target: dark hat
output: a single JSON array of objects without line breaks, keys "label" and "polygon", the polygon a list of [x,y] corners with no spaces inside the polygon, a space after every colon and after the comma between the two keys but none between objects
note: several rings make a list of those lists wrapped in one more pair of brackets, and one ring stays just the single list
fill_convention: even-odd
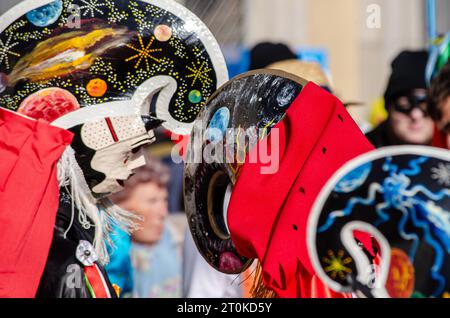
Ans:
[{"label": "dark hat", "polygon": [[251,50],[250,55],[250,70],[262,69],[276,62],[287,60],[301,58],[296,54],[286,45],[281,43],[276,43],[264,42],[259,44],[258,44]]},{"label": "dark hat", "polygon": [[403,95],[407,95],[412,89],[426,88],[425,73],[428,57],[428,51],[403,51],[395,58],[391,65],[392,69],[392,72],[384,97],[386,105],[394,99]]}]

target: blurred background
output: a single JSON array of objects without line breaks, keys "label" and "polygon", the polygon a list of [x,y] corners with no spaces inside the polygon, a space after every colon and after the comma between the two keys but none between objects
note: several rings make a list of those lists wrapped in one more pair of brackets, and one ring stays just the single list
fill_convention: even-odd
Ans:
[{"label": "blurred background", "polygon": [[[404,50],[428,50],[439,36],[450,30],[450,0],[233,0],[177,0],[201,18],[214,34],[223,50],[231,78],[250,69],[255,45],[265,42],[282,43],[289,47],[281,60],[291,60],[296,57],[306,62],[318,62],[324,72],[324,77],[315,69],[309,72],[345,103],[358,103],[347,108],[365,133],[382,122],[369,140],[377,147],[400,144],[430,144],[435,124],[426,109],[426,90],[424,71],[428,56],[427,52],[402,54],[393,68],[390,63]],[[241,277],[223,275],[213,270],[199,254],[187,228],[183,202],[183,164],[173,162],[171,155],[173,143],[167,131],[157,131],[158,141],[151,147],[144,174],[152,176],[135,184],[146,189],[148,208],[140,212],[146,221],[143,232],[138,231],[130,236],[117,230],[115,241],[116,249],[111,252],[112,260],[107,270],[112,282],[122,287],[125,297],[247,297],[250,293],[252,269]],[[393,90],[407,85],[408,93],[388,100],[385,107],[383,96],[387,87]],[[0,14],[5,13],[21,0],[0,0]],[[273,57],[267,48],[259,52],[259,59],[268,62]],[[130,187],[130,197],[135,189],[135,185]],[[390,120],[386,119],[390,110]]]},{"label": "blurred background", "polygon": [[[363,102],[366,107],[357,107],[350,112],[359,119],[369,116],[369,107],[377,98],[383,94],[390,71],[390,63],[401,50],[409,49],[414,50],[428,47],[432,37],[431,33],[443,33],[450,29],[450,1],[442,0],[276,0],[177,0],[198,15],[206,23],[218,40],[225,54],[230,71],[230,76],[234,76],[247,70],[249,65],[249,50],[256,44],[263,41],[281,42],[288,45],[302,56],[303,60],[318,61],[330,76],[335,94],[344,101],[354,101]],[[21,0],[0,0],[0,14],[5,12]],[[380,21],[373,20],[374,16],[379,15]]]}]

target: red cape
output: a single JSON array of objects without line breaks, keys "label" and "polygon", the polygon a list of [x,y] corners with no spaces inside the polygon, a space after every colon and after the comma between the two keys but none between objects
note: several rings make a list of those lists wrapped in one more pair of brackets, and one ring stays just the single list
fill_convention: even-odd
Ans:
[{"label": "red cape", "polygon": [[[261,163],[253,164],[247,162],[243,167],[233,191],[228,210],[228,223],[232,239],[239,253],[250,258],[258,258],[262,263],[264,283],[282,297],[346,297],[350,296],[334,292],[324,285],[316,275],[310,262],[307,249],[306,232],[307,220],[313,204],[320,190],[330,178],[343,164],[361,154],[371,151],[373,147],[368,141],[338,99],[313,83],[308,83],[288,110],[286,116],[276,127],[280,132],[280,168],[276,174],[261,175],[261,167],[267,165]],[[370,241],[370,236],[357,237],[364,243]],[[272,135],[268,136],[270,143]]]},{"label": "red cape", "polygon": [[8,297],[23,298],[34,297],[38,287],[46,262],[52,239],[59,196],[59,190],[56,172],[56,163],[65,149],[72,141],[72,133],[49,125],[43,122],[29,119],[7,110],[0,108],[0,256],[0,298]]}]

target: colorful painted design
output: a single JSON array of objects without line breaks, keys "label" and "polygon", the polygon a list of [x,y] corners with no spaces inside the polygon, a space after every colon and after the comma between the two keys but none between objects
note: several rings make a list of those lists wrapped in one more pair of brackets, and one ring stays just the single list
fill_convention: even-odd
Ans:
[{"label": "colorful painted design", "polygon": [[349,173],[339,181],[334,190],[335,192],[342,193],[349,193],[353,191],[359,187],[364,184],[372,169],[372,163],[367,164],[357,168]]},{"label": "colorful painted design", "polygon": [[[358,279],[358,283],[371,289],[371,296],[380,297],[410,297],[419,293],[427,297],[440,297],[450,286],[450,188],[443,186],[447,180],[447,173],[450,157],[447,151],[423,147],[411,147],[407,146],[381,149],[362,156],[349,163],[338,172],[323,189],[314,207],[308,226],[308,246],[313,263],[321,278],[334,289],[340,291],[353,291],[359,285],[349,283]],[[370,284],[370,271],[363,271],[370,263],[366,256],[359,252],[352,231],[360,231],[371,234],[380,244],[381,268],[374,284]],[[349,265],[350,270],[342,280],[330,275],[323,260],[329,250],[343,250],[351,256],[355,262]],[[348,191],[341,191],[343,182]]]},{"label": "colorful painted design", "polygon": [[155,38],[159,41],[161,42],[165,42],[169,41],[173,34],[173,32],[171,28],[169,26],[165,25],[158,25],[155,29],[154,34]]},{"label": "colorful painted design", "polygon": [[26,14],[26,16],[30,22],[34,25],[38,27],[45,27],[50,25],[56,22],[59,18],[63,10],[62,0],[56,0],[46,5],[36,9],[32,10]]},{"label": "colorful painted design", "polygon": [[108,87],[106,81],[97,78],[90,81],[89,82],[86,88],[89,95],[93,97],[100,97],[104,96],[107,91]]},{"label": "colorful painted design", "polygon": [[[10,58],[13,57],[19,57],[22,55],[18,53],[11,50],[18,45],[19,45],[19,42],[12,42],[12,35],[9,35],[8,37],[2,40],[0,37],[0,65],[4,64],[3,65],[8,69],[10,68]],[[7,81],[7,77],[5,73],[1,73],[2,77],[2,84],[3,91],[6,87]]]},{"label": "colorful painted design", "polygon": [[53,78],[63,78],[81,71],[88,70],[92,66],[96,59],[112,48],[127,42],[127,28],[118,28],[102,27],[96,30],[82,29],[75,31],[70,31],[60,35],[55,36],[39,43],[29,54],[22,53],[23,57],[19,59],[8,76],[10,87],[16,86],[18,82],[23,81],[35,83],[40,82],[44,83]]},{"label": "colorful painted design", "polygon": [[343,250],[339,250],[336,256],[333,251],[329,250],[327,256],[322,258],[325,265],[326,263],[325,272],[329,273],[332,278],[335,279],[338,277],[339,279],[344,280],[346,275],[352,272],[351,268],[347,267],[348,264],[352,263],[351,257],[344,257],[345,255]]},{"label": "colorful painted design", "polygon": [[104,3],[98,2],[102,0],[81,0],[82,5],[79,7],[81,11],[83,11],[82,15],[85,16],[89,16],[93,18],[98,14],[103,15],[104,13],[101,9],[101,8],[106,6],[106,3]]},{"label": "colorful painted design", "polygon": [[142,36],[138,33],[139,44],[139,48],[129,44],[125,45],[134,51],[136,54],[124,60],[128,62],[135,60],[134,68],[139,70],[140,62],[145,61],[146,70],[150,72],[150,62],[151,64],[153,59],[153,61],[159,63],[162,61],[154,56],[154,53],[158,52],[162,52],[162,48],[152,48],[152,45],[155,39],[154,37],[151,37],[147,45],[144,45]]},{"label": "colorful painted design", "polygon": [[[226,65],[218,44],[204,24],[185,8],[171,0],[28,0],[13,8],[0,23],[0,106],[16,111],[26,97],[47,88],[56,87],[67,90],[77,99],[81,108],[78,113],[86,112],[86,118],[91,116],[84,109],[90,106],[107,104],[113,115],[125,115],[139,111],[143,114],[156,113],[157,117],[165,121],[165,127],[182,135],[188,134],[196,117],[214,91],[228,80]],[[67,128],[67,119],[63,126]],[[79,120],[72,125],[80,124]]]},{"label": "colorful painted design", "polygon": [[207,139],[212,142],[217,142],[222,140],[225,136],[230,120],[230,110],[226,107],[222,107],[216,112],[212,118],[208,127],[207,132],[206,130]]},{"label": "colorful painted design", "polygon": [[387,279],[386,286],[387,291],[392,298],[409,298],[413,295],[415,278],[414,268],[407,254],[401,250],[394,247],[391,251],[389,274]]},{"label": "colorful painted design", "polygon": [[431,173],[431,178],[437,181],[441,185],[446,187],[450,187],[450,164],[447,164],[441,163],[435,167],[434,166],[431,170],[432,174]]},{"label": "colorful painted design", "polygon": [[27,97],[21,104],[17,111],[22,114],[32,118],[39,118],[50,123],[66,114],[80,109],[80,106],[77,100],[69,91],[55,87],[54,87],[41,90]]},{"label": "colorful painted design", "polygon": [[[253,262],[238,253],[230,237],[224,216],[224,210],[231,195],[233,186],[239,177],[239,173],[247,154],[254,145],[245,135],[257,134],[256,128],[264,132],[255,139],[261,139],[270,135],[272,128],[281,121],[289,107],[301,92],[304,84],[301,79],[282,75],[268,70],[262,72],[244,74],[232,80],[222,87],[209,101],[198,117],[192,133],[187,155],[187,163],[185,167],[185,206],[191,233],[200,252],[208,263],[217,270],[229,274],[237,274],[245,270]],[[204,153],[205,148],[213,146],[218,153],[223,153],[226,159],[219,162],[197,164],[195,158]],[[192,81],[200,82],[202,77],[198,70],[206,70],[200,64],[196,70],[192,69],[199,76],[191,76]],[[204,136],[204,142],[200,147],[196,145],[194,136]],[[231,130],[232,134],[227,133]]]},{"label": "colorful painted design", "polygon": [[194,104],[197,104],[201,102],[203,98],[203,97],[200,91],[196,90],[192,90],[189,94],[189,101]]}]

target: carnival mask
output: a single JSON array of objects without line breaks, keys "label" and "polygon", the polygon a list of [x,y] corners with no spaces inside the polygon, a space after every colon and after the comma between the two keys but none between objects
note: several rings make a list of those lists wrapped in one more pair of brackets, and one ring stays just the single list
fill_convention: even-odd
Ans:
[{"label": "carnival mask", "polygon": [[172,0],[99,0],[27,0],[14,7],[1,18],[0,27],[0,67],[0,105],[33,117],[44,118],[60,127],[70,128],[83,123],[86,119],[95,120],[107,117],[155,113],[158,118],[164,121],[165,128],[180,135],[189,135],[194,120],[211,94],[228,79],[226,65],[218,44],[203,22],[181,5]]},{"label": "carnival mask", "polygon": [[[424,147],[404,146],[380,149],[357,158],[347,164],[339,171],[333,177],[323,189],[313,208],[308,227],[308,248],[315,269],[320,277],[329,287],[340,292],[352,292],[365,297],[385,297],[400,298],[423,297],[448,297],[450,289],[450,159],[448,151]],[[373,263],[359,247],[353,236],[354,231],[369,233],[373,238],[373,252],[379,260]]]},{"label": "carnival mask", "polygon": [[[210,265],[220,271],[231,274],[240,273],[248,267],[252,259],[259,259],[261,266],[261,276],[266,286],[280,297],[325,297],[333,294],[316,276],[309,261],[306,240],[307,221],[313,204],[322,187],[328,180],[344,163],[373,148],[340,101],[334,96],[315,84],[285,72],[260,70],[241,75],[223,86],[208,102],[208,106],[199,116],[195,124],[187,154],[185,170],[185,206],[191,232],[199,250]],[[344,144],[342,140],[352,140]]]},{"label": "carnival mask", "polygon": [[[282,72],[265,70],[260,72],[249,72],[232,80],[218,91],[208,102],[208,106],[200,114],[194,126],[187,155],[187,162],[185,166],[185,203],[188,220],[193,237],[201,253],[211,266],[224,273],[240,273],[251,264],[251,260],[239,254],[233,244],[227,224],[227,205],[233,191],[233,185],[239,177],[239,172],[247,154],[260,139],[270,134],[271,130],[283,117],[291,104],[301,91],[305,82],[301,79]],[[202,157],[208,147],[223,156],[209,159]],[[204,137],[199,143],[198,136]]]},{"label": "carnival mask", "polygon": [[151,130],[161,124],[170,131],[180,135],[189,135],[194,120],[212,93],[228,79],[226,65],[218,44],[203,22],[181,5],[172,0],[63,0],[25,0],[3,15],[0,20],[0,106],[36,119],[44,120],[55,126],[70,130],[75,133],[73,147],[79,165],[92,192],[97,197],[119,190],[121,184],[141,162],[138,149],[154,140]]}]

